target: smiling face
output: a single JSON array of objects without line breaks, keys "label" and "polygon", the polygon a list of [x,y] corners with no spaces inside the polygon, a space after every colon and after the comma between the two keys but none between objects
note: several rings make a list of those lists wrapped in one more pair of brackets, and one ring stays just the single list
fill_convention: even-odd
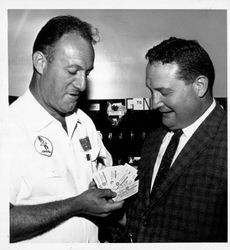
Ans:
[{"label": "smiling face", "polygon": [[94,58],[94,51],[92,45],[87,41],[74,33],[69,33],[62,36],[60,40],[56,43],[54,51],[53,59],[49,62],[44,55],[42,71],[38,85],[38,100],[45,109],[52,115],[56,117],[65,115],[74,111],[76,107],[79,98],[80,92],[85,90],[86,86],[87,76],[93,68]]},{"label": "smiling face", "polygon": [[164,64],[160,63],[148,64],[146,70],[146,85],[150,90],[152,94],[153,104],[153,108],[159,110],[162,114],[162,121],[165,126],[172,130],[177,129],[184,128],[192,124],[201,114],[203,112],[201,100],[197,92],[195,83],[187,84],[184,81],[177,78],[177,73],[179,68],[177,64],[173,63]]}]

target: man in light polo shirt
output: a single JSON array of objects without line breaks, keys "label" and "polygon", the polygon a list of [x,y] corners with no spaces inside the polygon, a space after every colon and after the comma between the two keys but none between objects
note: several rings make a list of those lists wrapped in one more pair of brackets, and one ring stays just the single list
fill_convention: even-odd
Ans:
[{"label": "man in light polo shirt", "polygon": [[121,208],[124,202],[113,202],[112,198],[117,195],[109,189],[97,189],[92,181],[92,174],[97,168],[112,164],[112,159],[102,142],[91,119],[81,110],[77,106],[80,93],[85,90],[88,75],[93,68],[94,58],[94,34],[90,25],[72,16],[59,16],[49,20],[45,26],[40,30],[33,47],[33,74],[29,88],[26,93],[12,104],[10,108],[8,143],[10,151],[10,242],[60,242],[64,243],[83,242],[98,242],[98,229],[97,222],[101,217],[105,217],[113,211]]}]

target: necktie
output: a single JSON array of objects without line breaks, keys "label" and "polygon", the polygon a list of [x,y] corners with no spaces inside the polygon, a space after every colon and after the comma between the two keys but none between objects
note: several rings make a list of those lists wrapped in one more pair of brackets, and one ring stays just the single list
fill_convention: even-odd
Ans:
[{"label": "necktie", "polygon": [[184,132],[180,129],[174,131],[174,134],[171,139],[168,145],[164,154],[156,177],[153,186],[152,191],[160,186],[162,182],[165,178],[170,168],[172,161],[174,155],[178,146],[179,141],[180,137],[183,133]]}]

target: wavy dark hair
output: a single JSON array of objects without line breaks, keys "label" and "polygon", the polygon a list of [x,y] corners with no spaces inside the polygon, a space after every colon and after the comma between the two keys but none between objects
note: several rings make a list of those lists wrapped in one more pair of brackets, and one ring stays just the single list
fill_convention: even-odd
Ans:
[{"label": "wavy dark hair", "polygon": [[80,36],[85,39],[90,43],[95,44],[99,39],[98,30],[90,25],[89,23],[85,22],[74,16],[68,15],[63,16],[58,16],[51,19],[45,24],[39,32],[35,40],[33,47],[33,55],[36,51],[40,51],[46,55],[47,59],[51,61],[53,57],[53,54],[56,42],[66,33],[76,33]]},{"label": "wavy dark hair", "polygon": [[145,57],[149,61],[150,65],[156,62],[161,62],[162,64],[175,62],[179,66],[179,70],[177,74],[178,79],[184,80],[187,83],[192,83],[199,75],[203,75],[207,77],[209,82],[208,87],[211,93],[212,93],[213,86],[215,78],[215,72],[213,64],[208,54],[201,46],[196,40],[187,40],[174,37],[171,37],[167,40],[163,41],[149,50],[148,51]]}]

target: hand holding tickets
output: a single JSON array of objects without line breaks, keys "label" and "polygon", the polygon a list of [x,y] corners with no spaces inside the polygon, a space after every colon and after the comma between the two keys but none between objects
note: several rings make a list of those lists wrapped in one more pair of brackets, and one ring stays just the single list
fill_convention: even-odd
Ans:
[{"label": "hand holding tickets", "polygon": [[133,167],[128,164],[124,164],[126,165],[122,165],[107,167],[93,174],[93,178],[95,182],[97,185],[97,187],[103,189],[108,188],[117,193],[117,196],[112,200],[117,201],[123,200],[133,195],[138,192],[139,182],[139,180],[135,181],[135,179],[137,176],[137,170]]}]

